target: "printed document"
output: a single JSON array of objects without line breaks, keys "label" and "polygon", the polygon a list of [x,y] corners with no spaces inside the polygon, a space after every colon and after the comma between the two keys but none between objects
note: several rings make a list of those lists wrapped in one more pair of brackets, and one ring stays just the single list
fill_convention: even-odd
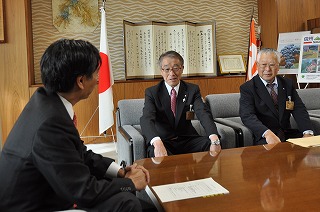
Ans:
[{"label": "printed document", "polygon": [[320,147],[320,136],[310,136],[312,137],[298,138],[292,139],[288,139],[287,141],[292,143],[296,145],[298,145],[304,147]]},{"label": "printed document", "polygon": [[191,181],[164,185],[156,186],[152,187],[152,188],[158,196],[160,198],[161,202],[167,202],[185,199],[200,197],[216,195],[227,194],[229,193],[229,191],[216,182],[211,178],[206,178],[204,179],[197,180]]}]

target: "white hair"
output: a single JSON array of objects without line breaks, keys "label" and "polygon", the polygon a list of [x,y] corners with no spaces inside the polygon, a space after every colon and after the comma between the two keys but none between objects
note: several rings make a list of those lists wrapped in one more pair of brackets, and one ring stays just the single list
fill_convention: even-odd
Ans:
[{"label": "white hair", "polygon": [[257,61],[258,63],[262,54],[274,54],[276,56],[278,64],[279,62],[280,64],[281,53],[280,53],[277,51],[271,48],[264,48],[260,50],[257,56]]}]

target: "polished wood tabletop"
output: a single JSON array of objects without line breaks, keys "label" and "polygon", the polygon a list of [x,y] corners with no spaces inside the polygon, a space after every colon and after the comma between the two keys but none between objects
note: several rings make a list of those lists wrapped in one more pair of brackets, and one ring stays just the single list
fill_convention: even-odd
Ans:
[{"label": "polished wood tabletop", "polygon": [[142,165],[149,170],[151,178],[149,187],[160,185],[196,180],[210,177],[230,192],[229,194],[217,196],[195,198],[162,203],[157,197],[160,204],[165,211],[320,211],[320,147],[306,148],[298,146],[285,142],[274,146],[266,145],[238,148],[222,150],[217,156],[213,157],[207,152],[169,156],[161,158],[149,158],[136,161],[138,164]]}]

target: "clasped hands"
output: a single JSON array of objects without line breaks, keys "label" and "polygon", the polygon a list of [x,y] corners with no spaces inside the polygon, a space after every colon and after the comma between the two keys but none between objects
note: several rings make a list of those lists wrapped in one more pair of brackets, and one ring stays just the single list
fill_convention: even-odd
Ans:
[{"label": "clasped hands", "polygon": [[150,182],[150,178],[149,171],[142,166],[135,163],[133,165],[126,167],[124,168],[126,169],[120,169],[118,172],[118,177],[131,179],[135,186],[138,191],[140,191],[146,188],[147,184]]}]

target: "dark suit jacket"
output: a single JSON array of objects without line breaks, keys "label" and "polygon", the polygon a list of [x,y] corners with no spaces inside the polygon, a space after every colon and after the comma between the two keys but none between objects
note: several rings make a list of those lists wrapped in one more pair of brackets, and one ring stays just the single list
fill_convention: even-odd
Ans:
[{"label": "dark suit jacket", "polygon": [[130,179],[114,179],[110,180],[104,179],[105,172],[113,160],[108,158],[104,158],[100,155],[94,154],[91,150],[87,151],[65,107],[57,94],[48,92],[43,88],[39,88],[32,97],[15,124],[8,137],[0,157],[0,211],[50,211],[70,209],[74,203],[82,207],[90,207],[101,202],[122,191],[135,191],[135,187],[133,183]]},{"label": "dark suit jacket", "polygon": [[218,135],[217,129],[212,117],[211,113],[207,106],[204,103],[201,96],[199,87],[197,85],[185,82],[181,80],[180,85],[179,92],[177,96],[177,104],[176,115],[175,118],[171,110],[170,100],[170,96],[165,85],[164,79],[160,83],[152,87],[146,89],[145,94],[145,104],[143,110],[143,115],[140,120],[142,132],[146,138],[147,146],[153,137],[159,136],[163,140],[169,140],[178,136],[200,136],[198,134],[192,125],[190,120],[186,120],[186,112],[190,110],[190,105],[193,105],[194,112],[204,128],[208,136],[212,134]]},{"label": "dark suit jacket", "polygon": [[[309,116],[304,105],[304,104],[293,86],[292,80],[277,76],[278,86],[278,112],[275,108],[271,96],[258,75],[249,81],[240,86],[240,116],[242,121],[253,133],[256,141],[260,140],[263,133],[268,129],[269,129],[276,133],[280,128],[284,130],[291,129],[290,120],[291,113],[293,115],[298,125],[300,132],[307,130],[312,130],[312,127]],[[288,96],[291,96],[291,99],[294,103],[294,110],[286,110],[286,101],[288,100]]]}]

